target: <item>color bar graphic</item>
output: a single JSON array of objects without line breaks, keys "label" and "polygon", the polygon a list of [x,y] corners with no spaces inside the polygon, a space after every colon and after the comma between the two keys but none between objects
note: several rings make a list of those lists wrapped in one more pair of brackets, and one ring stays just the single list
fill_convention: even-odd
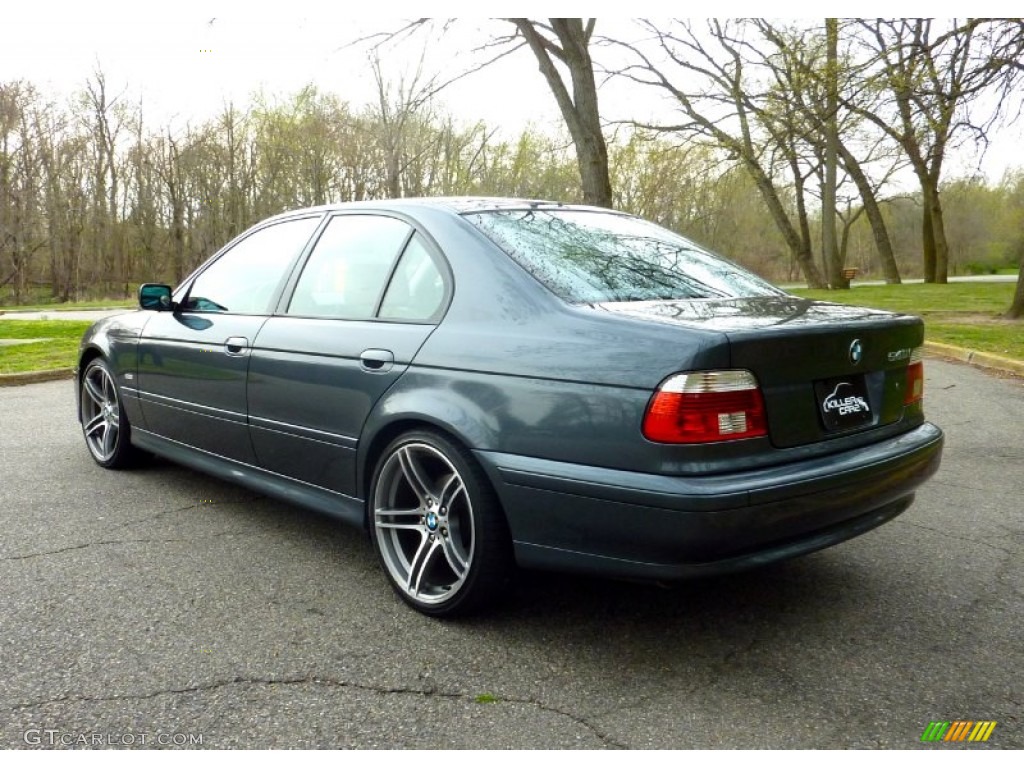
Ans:
[{"label": "color bar graphic", "polygon": [[921,736],[921,742],[960,742],[964,741],[975,742],[987,742],[997,723],[996,721],[931,721],[925,729]]}]

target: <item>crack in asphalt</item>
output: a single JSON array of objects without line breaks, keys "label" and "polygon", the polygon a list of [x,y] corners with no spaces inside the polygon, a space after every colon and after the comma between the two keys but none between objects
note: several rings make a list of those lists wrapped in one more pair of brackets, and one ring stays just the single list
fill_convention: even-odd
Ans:
[{"label": "crack in asphalt", "polygon": [[215,533],[207,534],[194,538],[177,538],[155,539],[150,538],[134,539],[118,539],[87,542],[58,549],[20,555],[0,557],[0,562],[19,561],[60,554],[92,547],[123,544],[172,543],[191,543],[212,538],[232,535],[236,536],[259,535],[257,531],[236,531],[228,530]]},{"label": "crack in asphalt", "polygon": [[1020,555],[1022,551],[1009,549],[985,541],[963,536],[956,535],[949,532],[901,519],[897,519],[890,522],[910,526],[938,534],[945,537],[960,541],[972,543],[987,547],[1004,553],[1010,555]]},{"label": "crack in asphalt", "polygon": [[[137,694],[117,694],[106,696],[91,696],[71,694],[23,704],[17,704],[10,708],[11,713],[66,702],[96,702],[149,700],[162,696],[206,692],[237,685],[317,685],[356,690],[385,695],[407,695],[471,701],[475,703],[475,696],[469,693],[440,691],[434,688],[418,688],[403,686],[384,686],[312,676],[297,677],[266,678],[258,677],[237,677],[179,688],[169,688]],[[564,717],[589,731],[604,745],[616,749],[629,749],[629,746],[619,741],[588,721],[585,717],[534,699],[519,697],[506,697],[495,695],[496,703],[509,703],[530,705],[542,711]]]},{"label": "crack in asphalt", "polygon": [[[55,555],[96,546],[138,543],[187,543],[197,539],[185,538],[155,539],[145,538],[141,539],[118,539],[93,541],[57,549],[20,555],[0,557],[0,562],[26,560],[46,556]],[[111,526],[109,530],[114,531],[152,521],[161,517],[202,507],[227,506],[251,503],[265,498],[262,494],[246,498],[227,501],[202,501],[182,507],[159,511],[146,517]],[[203,534],[202,539],[214,538],[227,535],[256,535],[254,531],[233,531],[229,530],[210,534]]]},{"label": "crack in asphalt", "polygon": [[228,501],[202,501],[182,507],[160,511],[146,517],[121,523],[112,527],[113,530],[129,527],[152,521],[164,516],[201,508],[199,507],[227,506],[252,503],[261,499],[266,498],[262,495],[255,495],[255,496]]}]

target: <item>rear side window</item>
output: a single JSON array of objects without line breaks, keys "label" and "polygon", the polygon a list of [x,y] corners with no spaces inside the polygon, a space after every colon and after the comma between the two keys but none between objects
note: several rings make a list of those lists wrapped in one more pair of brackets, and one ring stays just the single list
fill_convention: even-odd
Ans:
[{"label": "rear side window", "polygon": [[409,243],[394,273],[381,306],[379,317],[383,319],[415,321],[427,321],[436,318],[442,308],[445,294],[445,287],[442,272],[420,238],[417,234]]},{"label": "rear side window", "polygon": [[352,319],[367,319],[372,318],[396,259],[413,230],[409,225],[397,219],[374,215],[342,215],[332,219],[318,240],[302,272],[287,311],[290,315]]},{"label": "rear side window", "polygon": [[481,230],[523,267],[558,296],[571,304],[658,300],[780,296],[785,294],[755,275],[684,238],[654,224],[634,217],[610,212],[565,209],[494,210],[463,215],[467,220]]}]

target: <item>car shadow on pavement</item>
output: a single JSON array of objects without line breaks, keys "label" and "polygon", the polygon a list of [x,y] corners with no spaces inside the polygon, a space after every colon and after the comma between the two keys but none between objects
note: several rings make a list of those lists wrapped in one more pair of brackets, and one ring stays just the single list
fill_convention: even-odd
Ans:
[{"label": "car shadow on pavement", "polygon": [[[854,621],[865,600],[892,588],[851,556],[859,543],[849,543],[812,555],[735,574],[665,584],[627,581],[535,571],[517,570],[506,598],[477,615],[444,624],[470,634],[522,634],[527,627],[544,628],[546,633],[563,632],[575,642],[607,642],[608,628],[628,626],[630,634],[677,632],[695,641],[747,633],[754,624],[779,627],[819,624],[828,615],[832,621]],[[225,527],[244,526],[258,532],[268,547],[287,546],[293,557],[304,550],[309,557],[308,569],[327,567],[332,572],[321,575],[325,581],[350,581],[355,575],[370,593],[357,598],[362,609],[374,607],[411,625],[428,626],[437,623],[406,608],[388,588],[366,533],[334,518],[273,499],[254,495],[246,489],[155,459],[138,473],[176,487],[188,486],[213,501],[206,513],[216,516]],[[340,604],[322,606],[327,614],[345,608]]]}]

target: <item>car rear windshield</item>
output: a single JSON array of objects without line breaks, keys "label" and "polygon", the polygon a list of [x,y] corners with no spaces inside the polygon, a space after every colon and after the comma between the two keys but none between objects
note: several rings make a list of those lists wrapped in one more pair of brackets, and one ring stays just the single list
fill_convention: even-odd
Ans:
[{"label": "car rear windshield", "polygon": [[591,303],[684,299],[732,298],[782,295],[781,291],[746,270],[655,224],[630,216],[608,212],[573,209],[527,209],[486,211],[463,214],[465,218],[485,233],[522,266],[557,295],[571,303]]}]

